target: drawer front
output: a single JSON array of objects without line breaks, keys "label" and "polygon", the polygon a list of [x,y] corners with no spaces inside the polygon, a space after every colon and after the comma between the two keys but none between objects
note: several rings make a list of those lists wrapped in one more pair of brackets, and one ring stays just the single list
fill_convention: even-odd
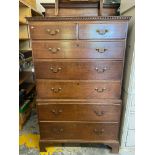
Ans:
[{"label": "drawer front", "polygon": [[105,121],[110,122],[115,121],[113,122],[118,122],[120,121],[120,117],[121,105],[119,104],[113,104],[111,105],[107,104],[108,105],[102,104],[84,104],[86,103],[78,104],[52,104],[48,103],[50,104],[45,104],[39,105],[37,106],[38,110],[39,118],[40,121],[101,121],[101,122]]},{"label": "drawer front", "polygon": [[40,122],[40,133],[41,139],[47,140],[45,139],[52,140],[63,140],[67,139],[84,140],[118,140],[118,132],[119,124],[117,123],[88,123],[64,122],[60,122],[62,123],[56,122]]},{"label": "drawer front", "polygon": [[41,22],[40,23],[32,25],[30,25],[30,31],[31,39],[76,39],[77,37],[76,28],[76,24],[59,23],[51,23],[53,22],[49,23]]},{"label": "drawer front", "polygon": [[115,39],[126,38],[127,34],[127,23],[122,23],[123,22],[119,23],[113,23],[97,24],[79,24],[79,39]]},{"label": "drawer front", "polygon": [[40,61],[36,61],[35,64],[36,78],[41,79],[45,78],[52,79],[69,80],[67,79],[74,80],[117,80],[121,80],[123,67],[123,61],[118,61],[98,60],[62,60],[58,59],[60,60],[52,60]]},{"label": "drawer front", "polygon": [[34,41],[33,39],[32,43],[33,53],[34,58],[44,58],[48,59],[53,58],[108,58],[119,59],[123,59],[125,47],[125,42],[123,41],[118,42],[116,41],[110,42],[102,41],[104,42],[86,41]]},{"label": "drawer front", "polygon": [[86,99],[90,98],[91,99],[110,98],[120,98],[121,90],[121,86],[120,82],[110,82],[86,81],[82,81],[62,80],[37,80],[37,92],[38,98],[42,98],[44,99],[48,98],[59,99],[63,98],[64,99]]}]

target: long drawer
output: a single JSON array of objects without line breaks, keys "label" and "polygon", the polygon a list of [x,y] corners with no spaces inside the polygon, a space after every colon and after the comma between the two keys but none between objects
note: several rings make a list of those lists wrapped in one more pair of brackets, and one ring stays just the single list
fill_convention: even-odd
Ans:
[{"label": "long drawer", "polygon": [[119,59],[123,59],[125,46],[125,41],[102,41],[54,41],[50,40],[50,41],[45,40],[45,41],[32,40],[33,56],[38,59],[43,58],[49,59],[52,58],[96,58],[104,58]]},{"label": "long drawer", "polygon": [[37,106],[39,118],[40,121],[92,121],[111,122],[119,122],[120,120],[120,118],[121,104],[108,104],[110,103],[104,104],[100,103],[98,104],[94,103],[88,104],[90,103],[83,103],[75,104],[73,101],[71,105],[71,103],[67,104],[58,104],[50,103],[44,104],[46,103],[41,104],[41,103]]},{"label": "long drawer", "polygon": [[119,39],[126,38],[127,34],[127,27],[128,29],[127,23],[120,22],[119,24],[119,22],[115,23],[114,22],[112,23],[94,24],[79,24],[79,39]]},{"label": "long drawer", "polygon": [[36,80],[37,86],[37,92],[38,98],[42,98],[47,99],[45,98],[62,99],[60,98],[69,99],[86,99],[91,98],[89,99],[112,98],[120,98],[121,92],[121,85],[119,81],[112,81],[114,82],[108,81],[92,81],[68,80],[42,80],[38,79],[40,80]]},{"label": "long drawer", "polygon": [[73,122],[40,122],[40,133],[41,139],[48,140],[57,140],[68,139],[85,140],[118,140],[118,134],[119,124],[117,123],[91,123]]},{"label": "long drawer", "polygon": [[76,24],[72,23],[61,23],[45,22],[37,22],[39,23],[32,24],[30,25],[30,29],[31,39],[77,39]]},{"label": "long drawer", "polygon": [[123,65],[123,61],[119,61],[101,60],[71,60],[53,59],[55,60],[51,60],[35,61],[35,64],[36,78],[41,79],[48,78],[48,79],[73,80],[117,80],[121,80],[122,74]]}]

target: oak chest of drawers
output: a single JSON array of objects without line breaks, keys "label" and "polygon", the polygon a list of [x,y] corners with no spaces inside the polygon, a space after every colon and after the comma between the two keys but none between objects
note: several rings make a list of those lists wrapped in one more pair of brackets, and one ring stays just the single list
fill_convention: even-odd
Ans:
[{"label": "oak chest of drawers", "polygon": [[54,143],[102,143],[111,147],[113,152],[118,152],[119,146],[119,134],[121,110],[122,105],[121,94],[125,49],[127,34],[129,17],[114,16],[106,17],[99,16],[95,17],[59,17],[29,18],[29,26],[31,35],[36,78],[37,88],[37,105],[40,130],[40,146],[41,150]]}]

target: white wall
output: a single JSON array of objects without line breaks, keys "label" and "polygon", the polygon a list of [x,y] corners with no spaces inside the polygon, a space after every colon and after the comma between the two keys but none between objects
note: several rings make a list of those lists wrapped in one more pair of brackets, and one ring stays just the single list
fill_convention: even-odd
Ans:
[{"label": "white wall", "polygon": [[121,8],[120,8],[122,15],[123,13],[124,12],[130,9],[135,6],[135,0],[121,0]]},{"label": "white wall", "polygon": [[121,134],[122,132],[121,139],[121,148],[124,149],[130,149],[130,150],[134,149],[135,145],[135,101],[135,70],[134,66],[135,62],[135,52],[134,48],[135,42],[135,11],[134,0],[121,0],[121,5],[120,9],[121,15],[126,16],[132,16],[132,18],[129,23],[129,27],[127,44],[126,55],[124,78],[123,85],[123,116]]},{"label": "white wall", "polygon": [[46,10],[39,4],[42,3],[54,3],[56,1],[54,0],[36,0],[37,8],[37,10],[41,11],[39,12],[44,12]]}]

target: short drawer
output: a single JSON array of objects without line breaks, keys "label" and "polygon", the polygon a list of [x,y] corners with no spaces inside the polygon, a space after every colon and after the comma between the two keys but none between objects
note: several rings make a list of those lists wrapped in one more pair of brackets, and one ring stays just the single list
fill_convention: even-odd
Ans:
[{"label": "short drawer", "polygon": [[41,139],[48,140],[63,140],[67,139],[82,140],[118,140],[118,134],[119,124],[117,123],[86,123],[78,122],[80,123],[74,122],[40,122],[40,133]]},{"label": "short drawer", "polygon": [[39,23],[31,24],[30,27],[30,31],[31,39],[76,39],[77,37],[76,28],[76,24],[62,23],[45,22],[37,22]]},{"label": "short drawer", "polygon": [[79,39],[117,39],[126,38],[127,36],[127,27],[128,29],[127,23],[120,22],[114,23],[115,22],[111,23],[95,24],[79,24]]},{"label": "short drawer", "polygon": [[90,103],[84,103],[74,104],[74,102],[71,103],[67,104],[68,103],[64,104],[48,103],[46,104],[44,103],[37,106],[39,116],[39,120],[42,121],[92,121],[111,122],[118,122],[120,121],[120,117],[121,105],[119,104],[109,104],[111,103],[104,104],[100,103],[98,104],[94,103],[88,104]]},{"label": "short drawer", "polygon": [[34,58],[44,58],[48,59],[53,58],[95,58],[104,58],[123,59],[125,47],[125,41],[102,41],[51,41],[53,40],[47,41],[39,41],[33,40],[32,42],[33,54]]},{"label": "short drawer", "polygon": [[63,98],[64,99],[94,99],[99,98],[97,99],[104,98],[120,98],[121,92],[121,83],[118,81],[109,82],[105,81],[83,81],[73,80],[75,81],[69,80],[43,80],[39,79],[41,80],[36,80],[37,86],[37,92],[38,98],[42,98],[44,99],[48,98],[59,99]]},{"label": "short drawer", "polygon": [[64,60],[58,59],[60,60],[54,59],[56,60],[51,60],[35,61],[35,64],[36,78],[41,79],[52,79],[69,80],[67,79],[74,80],[117,80],[121,80],[122,76],[123,66],[123,61],[119,61],[101,60]]}]

